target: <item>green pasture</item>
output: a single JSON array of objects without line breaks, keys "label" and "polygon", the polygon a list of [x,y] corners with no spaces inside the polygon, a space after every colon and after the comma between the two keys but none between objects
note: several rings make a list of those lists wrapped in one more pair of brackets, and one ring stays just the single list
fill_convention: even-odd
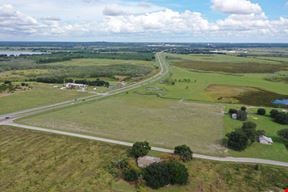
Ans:
[{"label": "green pasture", "polygon": [[29,83],[29,85],[33,87],[32,88],[31,90],[23,91],[16,91],[15,93],[11,93],[7,95],[1,96],[0,94],[0,114],[4,114],[9,113],[40,106],[56,103],[81,97],[88,96],[88,93],[83,93],[76,90],[60,90],[60,88],[56,88],[52,87],[55,85],[36,83]]},{"label": "green pasture", "polygon": [[[285,146],[284,142],[277,134],[278,131],[284,128],[287,128],[287,126],[279,124],[275,122],[268,116],[261,116],[256,114],[254,109],[249,109],[248,121],[256,122],[257,126],[257,130],[263,130],[266,132],[266,136],[271,137],[274,143],[271,145],[264,145],[257,142],[253,143],[252,145],[247,147],[244,151],[238,152],[229,149],[229,153],[234,156],[245,157],[249,157],[269,159],[288,162],[288,151]],[[225,131],[227,133],[234,131],[236,129],[241,128],[243,122],[230,118],[229,115],[225,115],[224,119]],[[267,114],[271,110],[267,107]]]},{"label": "green pasture", "polygon": [[18,120],[18,122],[25,124],[85,134],[133,142],[140,140],[146,140],[154,146],[173,148],[177,145],[186,144],[190,146],[195,152],[221,155],[225,149],[219,144],[224,135],[223,124],[223,115],[222,107],[210,105],[196,104],[180,101],[175,101],[165,100],[152,96],[143,96],[130,92],[130,93],[80,105],[33,116]]},{"label": "green pasture", "polygon": [[[148,87],[154,87],[158,90],[161,90],[160,96],[164,98],[177,99],[181,99],[197,101],[208,102],[219,102],[205,91],[207,87],[212,84],[218,85],[241,86],[251,87],[284,95],[288,95],[288,85],[282,82],[276,82],[268,81],[264,79],[265,75],[259,74],[234,74],[216,73],[210,72],[190,71],[177,67],[170,67],[171,74],[169,78],[165,81],[149,86]],[[141,94],[158,94],[158,91],[150,92],[152,91],[147,91],[147,87],[140,91]],[[189,82],[185,81],[186,78]]]}]

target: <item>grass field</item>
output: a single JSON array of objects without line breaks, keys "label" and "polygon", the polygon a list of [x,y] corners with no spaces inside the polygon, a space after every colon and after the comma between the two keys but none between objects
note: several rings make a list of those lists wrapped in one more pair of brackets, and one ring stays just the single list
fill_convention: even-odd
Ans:
[{"label": "grass field", "polygon": [[[269,117],[267,116],[260,116],[256,114],[255,113],[255,109],[251,109],[249,110],[248,121],[256,122],[257,126],[257,130],[265,130],[267,136],[272,138],[274,142],[272,145],[264,145],[257,142],[256,142],[250,146],[245,150],[241,152],[237,152],[229,149],[229,153],[234,156],[245,157],[255,157],[260,158],[277,160],[284,161],[288,162],[288,150],[282,140],[278,137],[277,132],[277,131],[287,127],[287,126],[276,123]],[[228,133],[236,129],[241,128],[243,122],[234,120],[227,115],[224,117],[225,132]]]},{"label": "grass field", "polygon": [[208,55],[204,55],[198,54],[200,55],[169,55],[168,57],[170,60],[171,64],[180,67],[187,69],[210,71],[233,73],[272,73],[280,71],[288,70],[288,58],[281,58],[281,61],[276,56],[274,60],[273,57],[266,58],[260,57],[241,57],[234,55],[214,55],[212,54]]},{"label": "grass field", "polygon": [[[168,80],[168,82],[158,83],[148,86],[150,87],[152,86],[163,91],[160,94],[162,98],[180,99],[218,103],[219,101],[217,98],[222,96],[220,95],[216,98],[212,96],[207,92],[207,88],[211,85],[219,85],[228,86],[235,87],[233,86],[251,87],[274,93],[275,93],[277,99],[277,94],[284,95],[288,95],[287,83],[279,82],[273,82],[264,80],[265,75],[261,74],[227,74],[211,72],[204,72],[190,71],[177,67],[170,67],[171,75]],[[150,91],[146,91],[144,87],[140,92],[143,94],[152,94],[154,93]],[[174,81],[174,84],[170,83]],[[222,97],[225,97],[224,93]],[[157,90],[156,92],[154,94],[157,94]]]},{"label": "grass field", "polygon": [[186,102],[165,100],[152,96],[143,96],[133,93],[129,93],[99,101],[68,108],[61,110],[38,115],[18,120],[18,122],[31,125],[81,133],[122,140],[131,141],[146,140],[155,146],[159,146],[173,148],[177,145],[183,144],[187,144],[196,152],[212,154],[223,154],[223,148],[219,144],[224,134],[222,116],[222,108],[217,106],[198,104],[194,104]]},{"label": "grass field", "polygon": [[40,106],[56,103],[80,97],[83,97],[88,95],[88,93],[77,92],[76,90],[61,90],[58,88],[54,88],[53,85],[37,83],[28,83],[33,87],[31,90],[12,93],[8,95],[4,96],[0,96],[0,114],[4,114],[18,111],[35,107]]},{"label": "grass field", "polygon": [[[107,167],[112,160],[117,160],[125,155],[127,148],[123,147],[69,137],[61,136],[2,126],[0,130],[0,191],[6,192],[25,191],[33,192],[44,191],[65,191],[76,192],[80,191],[95,192],[125,192],[144,191],[151,192],[155,191],[141,185],[135,188],[135,186],[113,177],[108,172]],[[225,163],[198,160],[194,160],[186,165],[188,168],[190,177],[188,185],[184,186],[171,186],[165,187],[156,191],[175,192],[190,192],[194,191],[211,192],[224,192],[237,191],[241,192],[254,191],[269,191],[282,192],[282,188],[288,183],[288,169],[282,167],[258,166],[252,165]]]}]

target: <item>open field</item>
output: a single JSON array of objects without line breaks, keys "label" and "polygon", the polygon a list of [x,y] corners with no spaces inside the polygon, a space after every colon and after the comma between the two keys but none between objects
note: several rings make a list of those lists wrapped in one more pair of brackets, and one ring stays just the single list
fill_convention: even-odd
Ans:
[{"label": "open field", "polygon": [[[287,127],[287,126],[276,123],[268,116],[261,116],[256,114],[254,109],[249,109],[248,121],[256,122],[257,126],[257,130],[265,130],[267,136],[272,138],[274,142],[272,145],[264,145],[257,142],[254,143],[246,149],[244,151],[238,152],[229,149],[229,153],[234,156],[241,157],[251,157],[276,160],[288,162],[288,150],[285,146],[284,142],[279,137],[277,134],[277,131]],[[243,122],[234,120],[228,116],[230,115],[225,115],[224,120],[225,132],[228,133],[236,129],[241,128]]]},{"label": "open field", "polygon": [[6,65],[3,68],[4,71],[0,73],[0,81],[10,80],[11,81],[19,81],[30,80],[36,81],[40,78],[44,78],[58,81],[53,83],[63,82],[65,78],[76,78],[81,79],[86,78],[102,78],[100,77],[114,78],[115,75],[120,75],[130,77],[142,77],[149,74],[153,73],[158,69],[156,69],[154,61],[128,60],[106,59],[76,59],[60,62],[51,63],[45,64],[32,64],[27,60],[22,59],[23,63],[17,63],[9,64],[13,61],[2,62]]},{"label": "open field", "polygon": [[[10,192],[19,191],[27,191],[31,192],[46,191],[68,191],[123,192],[132,192],[137,191],[134,186],[116,178],[108,173],[109,169],[107,167],[112,160],[117,160],[125,155],[127,148],[91,141],[70,137],[59,136],[15,128],[0,126],[0,191]],[[281,167],[247,165],[243,164],[239,165],[231,163],[222,163],[198,160],[194,160],[186,165],[188,168],[190,176],[188,185],[184,186],[173,186],[165,187],[156,191],[175,192],[202,191],[205,192],[222,192],[237,191],[241,192],[252,191],[267,191],[272,190],[278,192],[282,192],[282,188],[287,187],[288,169]],[[155,191],[140,185],[137,190],[144,191]]]},{"label": "open field", "polygon": [[280,61],[276,56],[274,60],[273,57],[266,58],[260,57],[261,58],[253,57],[242,57],[235,55],[214,55],[212,54],[208,55],[204,55],[198,54],[200,55],[169,55],[168,57],[170,60],[171,64],[180,67],[187,69],[209,71],[223,72],[232,73],[271,73],[288,70],[288,58],[283,58],[282,57]]},{"label": "open field", "polygon": [[72,99],[80,97],[83,97],[88,95],[88,93],[85,93],[79,92],[75,90],[61,90],[58,88],[54,88],[53,85],[44,84],[40,83],[28,83],[32,86],[31,90],[17,92],[9,94],[5,96],[0,96],[0,114],[4,114],[18,111],[44,105],[52,104]]},{"label": "open field", "polygon": [[[236,87],[234,86],[251,87],[256,88],[261,90],[271,92],[276,94],[275,98],[278,98],[277,94],[284,95],[288,95],[287,84],[281,82],[277,82],[267,81],[263,78],[267,75],[257,74],[228,74],[208,72],[204,72],[190,71],[177,67],[170,67],[171,75],[166,81],[149,86],[150,87],[154,87],[156,91],[146,90],[148,88],[144,88],[139,92],[142,94],[158,94],[157,90],[161,90],[159,93],[162,98],[179,99],[219,103],[218,97],[223,97],[226,95],[217,95],[217,97],[212,96],[207,92],[207,88],[210,85],[218,85]],[[260,104],[255,102],[255,106]]]},{"label": "open field", "polygon": [[173,101],[165,100],[152,96],[142,96],[134,93],[130,93],[103,100],[84,104],[67,108],[61,110],[38,115],[18,120],[18,122],[30,125],[62,130],[103,137],[128,141],[146,140],[155,146],[173,148],[177,145],[182,144],[187,144],[196,152],[211,154],[223,154],[223,148],[219,144],[224,134],[222,118],[223,119],[222,108],[217,106],[199,104],[195,104],[179,101]]}]

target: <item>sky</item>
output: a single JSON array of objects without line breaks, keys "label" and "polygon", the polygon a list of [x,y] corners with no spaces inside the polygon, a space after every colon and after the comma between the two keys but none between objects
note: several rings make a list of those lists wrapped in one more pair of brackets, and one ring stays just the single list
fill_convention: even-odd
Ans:
[{"label": "sky", "polygon": [[123,42],[225,42],[288,43],[288,0],[142,0],[58,0],[0,0],[0,41],[100,41]]}]

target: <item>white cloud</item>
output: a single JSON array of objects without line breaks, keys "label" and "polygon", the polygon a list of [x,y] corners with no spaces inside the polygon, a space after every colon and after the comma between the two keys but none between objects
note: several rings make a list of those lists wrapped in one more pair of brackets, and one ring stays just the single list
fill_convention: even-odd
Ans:
[{"label": "white cloud", "polygon": [[262,9],[259,4],[255,3],[250,2],[252,1],[246,0],[212,0],[212,8],[219,11],[226,13],[233,14],[249,14],[254,13],[258,14],[262,12]]},{"label": "white cloud", "polygon": [[152,32],[175,33],[179,33],[188,32],[193,33],[203,31],[215,30],[215,27],[202,17],[201,13],[196,12],[186,11],[181,13],[168,9],[165,10],[149,13],[137,15],[124,15],[118,16],[106,17],[102,24],[103,28],[107,31],[119,33],[123,33],[128,32],[128,33],[139,32]]},{"label": "white cloud", "polygon": [[[0,40],[17,40],[25,38],[31,40],[52,38],[55,40],[63,40],[61,39],[73,40],[77,38],[81,38],[103,40],[101,36],[112,41],[117,39],[122,41],[129,40],[154,40],[177,41],[174,37],[186,39],[194,39],[194,41],[214,41],[212,40],[231,41],[239,39],[243,40],[262,38],[263,41],[268,40],[279,39],[287,41],[288,29],[288,19],[283,17],[275,20],[271,20],[265,16],[261,9],[252,13],[239,14],[239,11],[215,22],[209,22],[200,12],[185,11],[181,12],[168,9],[164,9],[149,3],[120,3],[120,1],[116,1],[109,6],[102,0],[86,0],[79,8],[82,12],[87,6],[87,12],[77,13],[86,17],[76,17],[68,11],[70,9],[76,12],[76,8],[70,4],[63,8],[63,13],[68,13],[62,15],[56,13],[61,10],[58,6],[54,15],[52,3],[43,14],[30,15],[28,10],[39,9],[40,4],[38,4],[22,10],[17,9],[22,7],[8,4],[0,5]],[[73,4],[72,0],[63,0],[61,3],[69,1]],[[97,13],[93,13],[93,7],[96,7]],[[26,0],[31,2],[36,0]]]},{"label": "white cloud", "polygon": [[14,9],[14,7],[8,4],[3,4],[5,5],[0,6],[0,31],[6,33],[17,33],[20,31],[23,33],[32,33],[35,31],[35,27],[38,25],[37,20],[32,17],[25,15],[18,11]]}]

